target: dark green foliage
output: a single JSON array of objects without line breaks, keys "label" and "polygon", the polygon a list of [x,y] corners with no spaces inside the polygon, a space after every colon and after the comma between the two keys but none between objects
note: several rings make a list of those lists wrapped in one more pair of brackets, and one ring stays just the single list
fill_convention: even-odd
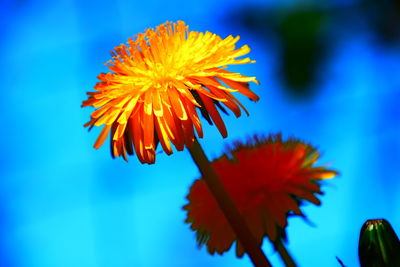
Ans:
[{"label": "dark green foliage", "polygon": [[306,96],[316,79],[316,72],[325,53],[324,35],[326,16],[324,12],[318,9],[299,9],[291,12],[286,15],[277,26],[278,33],[281,43],[282,50],[281,65],[281,74],[288,88],[294,94],[299,96],[305,94]]},{"label": "dark green foliage", "polygon": [[365,222],[360,232],[359,247],[359,258],[361,267],[393,267],[400,266],[400,242],[395,232],[388,221],[384,219],[376,219],[374,220],[369,220]]}]

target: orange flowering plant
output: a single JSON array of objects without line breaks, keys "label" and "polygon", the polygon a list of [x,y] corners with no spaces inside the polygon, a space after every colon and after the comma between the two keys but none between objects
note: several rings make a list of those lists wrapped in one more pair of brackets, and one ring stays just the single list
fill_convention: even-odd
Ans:
[{"label": "orange flowering plant", "polygon": [[[229,134],[218,110],[226,113],[227,108],[238,117],[248,112],[235,96],[235,91],[257,102],[258,96],[249,89],[249,82],[259,84],[256,78],[229,71],[227,66],[256,62],[248,58],[239,58],[249,53],[250,49],[247,45],[235,48],[240,36],[223,38],[210,32],[190,31],[183,21],[174,23],[168,22],[139,34],[114,49],[111,53],[112,59],[106,63],[110,72],[100,74],[94,92],[88,92],[88,98],[82,103],[82,107],[91,106],[95,108],[84,127],[104,126],[94,145],[97,150],[110,135],[112,157],[122,156],[127,162],[127,156],[135,153],[141,163],[154,164],[158,143],[168,155],[173,154],[173,146],[179,151],[187,148],[203,176],[192,185],[188,197],[189,203],[184,207],[188,216],[187,221],[197,233],[198,241],[207,245],[209,252],[222,253],[230,248],[233,242],[237,241],[237,252],[240,257],[246,252],[255,266],[271,266],[261,247],[262,240],[266,235],[273,242],[278,242],[286,226],[288,214],[302,215],[299,205],[304,201],[320,204],[315,194],[321,193],[318,181],[335,176],[337,172],[313,165],[319,157],[318,151],[310,145],[295,139],[283,141],[280,135],[254,139],[246,144],[238,143],[226,154],[210,163],[195,137],[204,138],[198,110],[210,124],[215,124],[224,139]],[[282,246],[275,246],[279,252]]]},{"label": "orange flowering plant", "polygon": [[[135,151],[140,162],[151,164],[155,163],[155,153],[158,142],[168,155],[173,154],[171,142],[179,152],[186,146],[201,170],[209,169],[208,161],[203,153],[198,153],[201,149],[195,138],[194,128],[199,138],[203,137],[202,126],[196,108],[210,123],[214,122],[223,137],[227,137],[227,130],[217,108],[223,111],[227,108],[239,118],[242,109],[248,114],[245,108],[231,92],[238,92],[254,101],[258,100],[258,96],[249,89],[249,82],[259,83],[255,77],[250,77],[228,71],[227,65],[251,63],[255,62],[248,58],[236,59],[250,52],[250,48],[246,45],[236,49],[237,37],[229,36],[224,39],[210,32],[202,33],[195,31],[190,31],[184,22],[180,21],[175,23],[167,22],[154,29],[147,29],[145,33],[139,34],[125,44],[116,47],[112,53],[112,59],[107,64],[111,72],[100,74],[94,92],[88,92],[89,98],[82,103],[82,107],[91,106],[97,109],[91,113],[91,119],[84,127],[104,126],[94,146],[99,149],[111,132],[111,153],[113,157],[122,156],[127,160],[127,156]],[[214,188],[218,188],[214,195],[225,209],[224,214],[229,217],[242,239],[252,260],[262,265],[268,266],[266,257],[252,239],[249,231],[215,175],[210,175]],[[193,143],[197,149],[192,149]]]}]

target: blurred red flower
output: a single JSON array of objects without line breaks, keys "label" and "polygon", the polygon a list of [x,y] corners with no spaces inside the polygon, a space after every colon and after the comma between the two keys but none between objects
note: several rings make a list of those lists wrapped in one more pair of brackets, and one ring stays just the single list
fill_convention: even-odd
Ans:
[{"label": "blurred red flower", "polygon": [[[313,167],[320,155],[318,151],[309,144],[293,138],[283,141],[281,135],[271,135],[267,138],[256,136],[245,144],[236,141],[233,148],[229,148],[227,153],[212,162],[213,167],[256,239],[261,243],[266,235],[272,242],[281,237],[287,224],[288,214],[303,215],[299,205],[306,200],[319,206],[320,201],[315,194],[321,194],[319,181],[324,179],[331,178],[338,174],[335,170],[330,170],[323,166]],[[191,224],[191,228],[197,232],[197,239],[200,245],[205,244],[212,255],[216,252],[220,254],[228,250],[237,238],[209,190],[203,179],[198,179],[193,184],[187,197],[189,203],[183,207],[187,212],[186,222]],[[241,245],[237,243],[236,251],[238,256],[242,256],[244,251]]]}]

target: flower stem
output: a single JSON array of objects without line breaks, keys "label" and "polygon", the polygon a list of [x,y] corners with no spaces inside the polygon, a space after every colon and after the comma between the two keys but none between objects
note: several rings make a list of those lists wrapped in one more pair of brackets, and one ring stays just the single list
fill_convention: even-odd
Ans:
[{"label": "flower stem", "polygon": [[275,249],[277,250],[284,263],[286,267],[295,267],[297,266],[293,259],[290,255],[288,251],[280,239],[278,239],[278,240],[274,242]]},{"label": "flower stem", "polygon": [[259,242],[255,239],[235,205],[216,173],[197,140],[195,140],[189,151],[194,161],[198,167],[207,185],[217,202],[220,208],[236,235],[239,241],[255,266],[258,267],[270,267],[271,265],[261,249]]}]

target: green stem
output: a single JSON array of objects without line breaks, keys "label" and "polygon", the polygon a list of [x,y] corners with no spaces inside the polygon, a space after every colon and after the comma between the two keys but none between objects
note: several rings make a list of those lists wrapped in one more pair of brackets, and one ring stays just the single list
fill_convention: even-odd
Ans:
[{"label": "green stem", "polygon": [[255,266],[258,267],[270,267],[271,265],[262,250],[259,243],[256,240],[242,217],[236,207],[216,173],[197,140],[195,140],[189,151],[193,159],[200,171],[204,180],[217,202],[220,208],[236,235],[239,241]]},{"label": "green stem", "polygon": [[280,238],[274,244],[275,248],[278,252],[284,263],[286,267],[295,267],[297,266],[293,259],[290,255],[288,251],[283,244]]}]

